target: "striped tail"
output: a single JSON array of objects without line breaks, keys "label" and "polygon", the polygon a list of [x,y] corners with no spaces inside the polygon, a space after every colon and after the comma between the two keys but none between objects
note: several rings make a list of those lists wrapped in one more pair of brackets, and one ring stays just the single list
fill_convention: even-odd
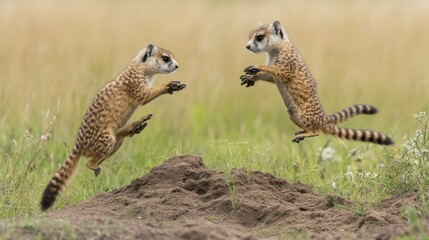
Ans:
[{"label": "striped tail", "polygon": [[73,150],[66,161],[54,175],[47,185],[44,191],[40,202],[40,206],[43,212],[51,207],[54,203],[60,191],[65,187],[67,180],[69,180],[73,173],[77,165],[80,155]]},{"label": "striped tail", "polygon": [[374,144],[387,145],[394,145],[394,143],[393,139],[379,132],[370,130],[351,129],[347,128],[342,128],[335,126],[330,126],[324,130],[325,133],[339,137],[344,139],[358,141],[376,143]]},{"label": "striped tail", "polygon": [[336,125],[356,115],[361,114],[375,114],[377,113],[377,109],[373,106],[366,104],[356,104],[342,110],[334,114],[330,115],[329,116],[329,122],[335,125]]}]

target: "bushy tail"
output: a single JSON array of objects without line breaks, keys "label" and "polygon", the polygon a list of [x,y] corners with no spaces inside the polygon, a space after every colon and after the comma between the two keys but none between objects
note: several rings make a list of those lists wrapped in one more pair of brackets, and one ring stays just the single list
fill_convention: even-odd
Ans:
[{"label": "bushy tail", "polygon": [[361,114],[375,114],[377,113],[377,109],[373,106],[366,104],[356,104],[342,110],[334,114],[330,115],[329,116],[329,122],[332,124],[336,125],[356,115]]},{"label": "bushy tail", "polygon": [[332,125],[327,128],[323,131],[327,134],[333,135],[344,139],[358,141],[367,142],[371,142],[376,144],[385,145],[394,145],[394,143],[393,139],[379,132],[370,130],[351,129],[347,128],[342,128],[335,126],[332,126]]},{"label": "bushy tail", "polygon": [[67,180],[69,180],[73,173],[77,165],[80,155],[73,151],[69,156],[65,162],[60,168],[54,175],[47,185],[42,195],[41,199],[40,204],[42,211],[45,211],[53,205],[60,191],[65,187]]}]

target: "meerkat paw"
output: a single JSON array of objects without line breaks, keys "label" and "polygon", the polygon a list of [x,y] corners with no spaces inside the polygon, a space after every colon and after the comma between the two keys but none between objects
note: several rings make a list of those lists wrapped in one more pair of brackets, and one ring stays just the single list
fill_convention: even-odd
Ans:
[{"label": "meerkat paw", "polygon": [[260,69],[259,69],[253,65],[250,66],[244,69],[245,74],[250,75],[254,75],[258,73],[259,71],[260,73]]},{"label": "meerkat paw", "polygon": [[147,125],[147,122],[143,122],[135,126],[134,130],[133,135],[136,134],[138,134],[142,132]]},{"label": "meerkat paw", "polygon": [[94,169],[91,169],[94,171],[95,177],[98,177],[99,173],[100,175],[101,169],[102,168],[98,167]]},{"label": "meerkat paw", "polygon": [[254,86],[255,82],[256,81],[252,80],[250,76],[246,75],[241,75],[243,76],[240,76],[241,81],[241,85],[246,85],[244,86],[249,87]]},{"label": "meerkat paw", "polygon": [[311,132],[310,130],[310,132],[306,130],[301,130],[296,133],[298,133],[292,141],[293,142],[298,143],[306,138],[309,138],[319,136],[319,133],[317,132]]},{"label": "meerkat paw", "polygon": [[151,119],[153,115],[154,114],[149,114],[141,118],[142,122],[145,122]]},{"label": "meerkat paw", "polygon": [[145,122],[151,119],[153,115],[151,114],[149,114],[145,116],[140,119],[141,120],[135,123],[137,123],[134,127],[132,134],[132,135],[137,134],[138,134],[147,126],[147,122]]},{"label": "meerkat paw", "polygon": [[304,137],[302,136],[297,136],[291,141],[295,143],[300,143],[300,141],[304,140]]},{"label": "meerkat paw", "polygon": [[172,81],[167,84],[167,93],[172,94],[173,94],[173,92],[182,90],[183,89],[186,87],[186,84],[183,84],[178,81]]}]

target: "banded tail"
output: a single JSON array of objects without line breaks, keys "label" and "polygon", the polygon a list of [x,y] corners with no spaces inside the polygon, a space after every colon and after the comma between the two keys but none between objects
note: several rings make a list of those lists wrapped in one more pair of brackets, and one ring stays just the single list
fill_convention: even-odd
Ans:
[{"label": "banded tail", "polygon": [[357,104],[351,106],[331,115],[329,115],[329,122],[332,124],[336,125],[356,115],[361,114],[367,114],[371,115],[377,113],[377,109],[373,106],[366,104]]},{"label": "banded tail", "polygon": [[67,180],[69,180],[73,173],[76,167],[80,157],[76,152],[74,148],[73,151],[69,156],[65,162],[60,168],[54,175],[47,185],[43,192],[40,204],[42,211],[45,211],[53,205],[60,191],[65,187]]},{"label": "banded tail", "polygon": [[324,130],[325,133],[345,139],[350,140],[366,142],[371,142],[376,144],[385,145],[393,145],[394,143],[393,139],[388,136],[376,131],[368,130],[352,129],[346,128],[342,128],[335,126],[332,125],[325,129]]}]

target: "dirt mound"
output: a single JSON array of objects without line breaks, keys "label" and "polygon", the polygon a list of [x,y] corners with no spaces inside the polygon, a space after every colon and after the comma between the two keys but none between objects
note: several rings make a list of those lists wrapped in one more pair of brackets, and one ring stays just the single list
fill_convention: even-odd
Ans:
[{"label": "dirt mound", "polygon": [[[165,236],[157,239],[179,238],[184,239],[238,239],[269,238],[276,239],[280,236],[293,232],[306,233],[312,238],[325,239],[337,236],[371,238],[387,236],[391,229],[383,227],[387,225],[396,224],[395,230],[402,223],[399,214],[405,204],[409,204],[415,200],[414,195],[400,196],[384,202],[378,210],[370,209],[361,214],[356,211],[352,202],[337,196],[316,194],[309,188],[298,182],[292,184],[266,173],[236,169],[229,174],[207,169],[199,156],[180,156],[166,160],[163,164],[152,169],[148,174],[121,188],[108,193],[103,193],[88,201],[57,211],[49,213],[49,217],[67,219],[103,217],[132,227],[138,226],[139,231],[157,233],[150,236]],[[402,232],[407,232],[407,224],[402,224],[406,229]]]},{"label": "dirt mound", "polygon": [[205,240],[205,239],[218,240],[228,239],[253,240],[255,238],[248,234],[241,233],[235,230],[227,229],[223,226],[207,221],[188,221],[174,224],[155,224],[143,221],[128,221],[111,219],[101,215],[89,217],[87,216],[74,217],[59,219],[46,218],[41,220],[26,222],[14,222],[10,225],[0,221],[0,239],[26,239],[122,239],[151,239],[155,240],[174,239]]}]

